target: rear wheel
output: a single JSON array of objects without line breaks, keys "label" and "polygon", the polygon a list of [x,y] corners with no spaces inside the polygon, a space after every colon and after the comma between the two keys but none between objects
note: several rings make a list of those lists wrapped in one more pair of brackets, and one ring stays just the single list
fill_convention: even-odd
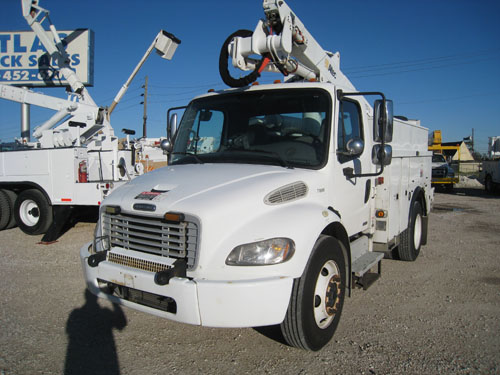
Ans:
[{"label": "rear wheel", "polygon": [[29,189],[20,193],[15,202],[14,212],[18,226],[25,234],[35,235],[45,233],[51,224],[53,219],[52,207],[44,196],[39,190],[33,189]]},{"label": "rear wheel", "polygon": [[316,243],[315,247],[302,276],[294,281],[291,298],[286,316],[281,326],[283,336],[290,345],[303,349],[316,351],[320,349],[330,341],[338,325],[343,307],[346,281],[345,260],[340,246],[337,240],[328,236],[321,236]]},{"label": "rear wheel", "polygon": [[423,212],[420,202],[415,201],[411,209],[408,227],[406,230],[401,233],[400,239],[400,243],[398,247],[398,254],[400,259],[406,261],[415,261],[419,254],[422,242],[423,228],[423,223],[422,216]]},{"label": "rear wheel", "polygon": [[7,226],[10,220],[11,214],[10,206],[9,203],[7,195],[4,192],[0,190],[0,230],[6,229]]},{"label": "rear wheel", "polygon": [[9,204],[10,215],[10,219],[5,229],[9,229],[15,227],[16,225],[16,221],[14,211],[15,203],[17,196],[16,192],[15,192],[11,190],[2,189],[1,192],[2,192],[7,196]]}]

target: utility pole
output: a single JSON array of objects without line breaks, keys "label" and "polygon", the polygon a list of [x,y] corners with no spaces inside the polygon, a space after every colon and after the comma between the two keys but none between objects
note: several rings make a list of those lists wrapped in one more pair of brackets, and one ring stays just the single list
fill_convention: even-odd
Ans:
[{"label": "utility pole", "polygon": [[472,140],[472,145],[471,143],[472,152],[474,152],[474,128],[472,128],[472,138],[471,136]]},{"label": "utility pole", "polygon": [[140,95],[144,97],[144,98],[143,102],[139,103],[144,105],[143,118],[143,137],[146,138],[147,136],[147,124],[146,126],[147,120],[147,105],[148,87],[148,76],[146,76],[145,79],[145,84],[141,87],[144,88],[144,93]]}]

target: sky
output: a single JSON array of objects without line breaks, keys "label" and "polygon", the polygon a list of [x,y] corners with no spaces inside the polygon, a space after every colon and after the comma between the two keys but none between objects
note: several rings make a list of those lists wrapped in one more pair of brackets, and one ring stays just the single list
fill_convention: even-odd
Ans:
[{"label": "sky", "polygon": [[[340,52],[340,68],[359,91],[381,91],[394,102],[394,113],[418,120],[431,131],[441,130],[444,142],[458,141],[474,134],[474,149],[485,154],[489,136],[500,136],[500,117],[497,111],[500,105],[500,0],[353,0],[349,1],[327,0],[286,0],[290,7],[325,51]],[[109,105],[159,31],[164,29],[182,40],[171,62],[153,54],[148,59],[111,117],[111,123],[119,137],[123,128],[135,129],[137,135],[142,135],[143,108],[141,95],[146,75],[148,79],[147,136],[152,137],[166,136],[166,111],[171,107],[186,105],[192,98],[209,90],[226,88],[219,75],[218,66],[220,49],[227,36],[239,29],[254,30],[259,19],[264,18],[261,0],[178,1],[160,0],[113,0],[97,1],[39,0],[39,5],[50,11],[50,18],[58,30],[91,29],[95,35],[94,86],[87,89],[100,107]],[[0,140],[6,142],[20,136],[20,104],[0,99]],[[0,31],[15,31],[30,30],[22,15],[20,0],[1,0]],[[54,113],[31,106],[31,131]],[[63,88],[36,89],[35,91],[63,98],[67,97]],[[263,76],[259,83],[269,83],[282,76],[276,74]]]}]

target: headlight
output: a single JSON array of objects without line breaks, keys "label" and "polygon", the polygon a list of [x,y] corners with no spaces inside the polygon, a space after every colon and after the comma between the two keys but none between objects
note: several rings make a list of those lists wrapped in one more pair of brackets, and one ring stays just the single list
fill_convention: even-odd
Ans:
[{"label": "headlight", "polygon": [[274,238],[267,240],[241,245],[233,249],[226,260],[226,265],[239,266],[247,266],[270,265],[282,263],[288,260],[293,256],[295,249],[295,244],[292,239],[284,238]]}]

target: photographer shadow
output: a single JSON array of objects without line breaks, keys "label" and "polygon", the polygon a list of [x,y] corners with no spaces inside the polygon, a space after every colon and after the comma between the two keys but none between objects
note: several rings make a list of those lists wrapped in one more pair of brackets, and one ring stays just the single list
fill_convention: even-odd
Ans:
[{"label": "photographer shadow", "polygon": [[64,374],[120,374],[119,362],[112,329],[123,330],[127,324],[126,318],[123,311],[119,305],[114,304],[112,309],[102,307],[98,304],[96,296],[87,289],[85,291],[85,304],[81,307],[72,311],[67,321],[66,327],[66,331],[69,341],[65,361]]}]

